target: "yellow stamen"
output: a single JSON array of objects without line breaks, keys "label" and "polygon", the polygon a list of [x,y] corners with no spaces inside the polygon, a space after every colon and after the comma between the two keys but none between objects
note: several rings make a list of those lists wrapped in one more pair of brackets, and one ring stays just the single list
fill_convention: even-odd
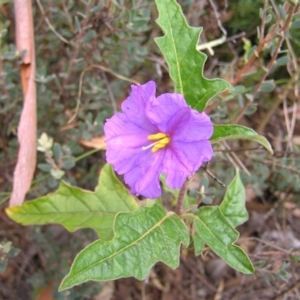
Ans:
[{"label": "yellow stamen", "polygon": [[159,140],[167,137],[167,135],[163,133],[156,133],[158,134],[153,134],[148,136],[148,140]]},{"label": "yellow stamen", "polygon": [[160,143],[157,144],[154,146],[153,147],[151,150],[153,153],[165,147],[167,145],[163,144],[158,144]]},{"label": "yellow stamen", "polygon": [[170,143],[170,138],[168,137],[164,137],[166,138],[161,139],[157,145],[156,146],[159,144],[161,144],[165,146]]},{"label": "yellow stamen", "polygon": [[154,152],[155,152],[165,147],[169,144],[171,140],[169,136],[168,138],[168,135],[163,133],[156,133],[158,134],[153,134],[148,136],[147,139],[149,140],[156,141],[149,145],[145,146],[142,147],[142,150],[146,150],[150,148],[152,148],[151,151]]},{"label": "yellow stamen", "polygon": [[164,138],[156,143],[151,150],[153,153],[167,146],[170,142],[170,138],[169,137],[165,137],[167,138]]}]

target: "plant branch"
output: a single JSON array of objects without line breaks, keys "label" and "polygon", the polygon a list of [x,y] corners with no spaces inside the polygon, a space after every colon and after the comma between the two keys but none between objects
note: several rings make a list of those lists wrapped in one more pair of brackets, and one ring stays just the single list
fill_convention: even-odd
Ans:
[{"label": "plant branch", "polygon": [[[283,42],[285,38],[285,33],[288,29],[294,14],[299,9],[299,5],[295,7],[295,8],[288,4],[287,7],[287,17],[279,33],[275,32],[275,27],[280,26],[281,19],[278,19],[271,32],[264,38],[262,40],[259,44],[256,52],[252,56],[244,67],[238,74],[235,79],[232,83],[234,85],[241,80],[241,76],[245,73],[245,66],[247,70],[259,55],[263,49],[265,44],[274,38],[279,34],[280,37],[274,52],[267,66],[264,70],[264,73],[260,80],[256,86],[254,92],[252,93],[253,99],[256,96],[274,64],[282,46]],[[239,114],[236,118],[234,123],[238,123],[242,117],[249,106],[251,105],[252,101],[248,100]],[[265,32],[261,29],[261,33]],[[252,62],[249,64],[250,60]],[[243,73],[240,72],[243,71]]]},{"label": "plant branch", "polygon": [[208,168],[208,163],[204,164],[203,163],[202,169],[216,182],[223,187],[226,187],[226,185],[213,174]]},{"label": "plant branch", "polygon": [[181,215],[182,213],[182,207],[184,199],[185,194],[187,189],[187,184],[189,180],[189,177],[188,177],[181,188],[179,192],[179,193],[176,206],[175,211],[178,215]]}]

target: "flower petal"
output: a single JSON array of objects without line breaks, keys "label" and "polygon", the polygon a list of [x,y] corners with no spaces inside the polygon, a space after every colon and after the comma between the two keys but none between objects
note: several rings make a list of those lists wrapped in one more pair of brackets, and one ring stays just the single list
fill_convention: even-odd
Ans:
[{"label": "flower petal", "polygon": [[141,150],[128,148],[120,149],[120,147],[108,147],[109,151],[106,151],[106,158],[107,162],[113,165],[116,172],[121,175],[124,174],[134,168],[138,161],[140,160],[139,157],[144,155]]},{"label": "flower petal", "polygon": [[146,115],[145,109],[147,104],[151,99],[155,99],[156,87],[155,82],[150,81],[145,84],[139,86],[131,85],[131,93],[129,97],[123,102],[121,107],[123,111],[131,122],[135,123],[138,127],[144,128],[148,130],[155,130],[155,128]]},{"label": "flower petal", "polygon": [[[213,155],[212,146],[208,140],[213,132],[213,126],[208,116],[204,113],[199,113],[188,106],[182,95],[175,93],[164,94],[155,99],[155,83],[151,81],[141,86],[132,86],[132,91],[130,95],[122,104],[122,113],[118,113],[106,122],[104,129],[106,137],[107,149],[106,153],[107,161],[112,164],[117,173],[124,174],[124,180],[131,188],[131,193],[142,195],[151,199],[159,197],[161,193],[159,174],[167,173],[166,183],[172,188],[180,188],[188,176],[196,171],[205,161],[209,161]],[[170,144],[154,153],[146,146],[152,144],[153,140],[148,140],[148,135],[155,135],[159,133],[164,133],[170,136]]]},{"label": "flower petal", "polygon": [[149,142],[147,138],[151,132],[149,129],[143,128],[138,127],[135,123],[131,122],[126,115],[121,113],[117,113],[111,118],[107,120],[104,126],[104,131],[106,138],[106,143],[110,146],[118,146],[124,148],[140,148]]},{"label": "flower petal", "polygon": [[121,113],[117,113],[111,118],[107,120],[104,126],[104,132],[105,132],[107,148],[106,155],[107,162],[113,165],[115,170],[120,174],[123,174],[133,168],[138,160],[139,157],[145,155],[145,151],[142,150],[142,147],[150,143],[147,138],[150,132],[143,128],[138,127],[137,125],[131,122],[125,114]]},{"label": "flower petal", "polygon": [[191,142],[195,141],[204,140],[208,140],[212,136],[213,132],[213,125],[208,115],[204,113],[200,113],[192,109],[188,120],[186,115],[179,120],[175,120],[171,126],[173,126],[173,130],[172,134],[174,138],[174,140],[179,141]]},{"label": "flower petal", "polygon": [[162,171],[167,174],[166,182],[168,186],[174,189],[181,188],[184,182],[188,176],[192,174],[198,169],[199,169],[203,162],[209,161],[213,157],[213,152],[212,147],[210,142],[206,140],[201,141],[193,142],[185,142],[173,141],[168,147],[164,158]]},{"label": "flower petal", "polygon": [[165,150],[161,150],[154,154],[150,151],[146,152],[145,154],[135,161],[135,165],[129,172],[125,173],[124,177],[125,181],[131,188],[131,193],[135,194],[142,195],[151,199],[155,199],[161,195],[161,189],[160,185],[159,176],[161,172],[162,162],[165,154]]},{"label": "flower petal", "polygon": [[147,117],[151,120],[152,123],[157,124],[167,123],[172,116],[179,110],[183,108],[188,108],[188,107],[182,95],[181,94],[173,93],[167,93],[155,98],[151,98],[146,107],[146,113]]}]

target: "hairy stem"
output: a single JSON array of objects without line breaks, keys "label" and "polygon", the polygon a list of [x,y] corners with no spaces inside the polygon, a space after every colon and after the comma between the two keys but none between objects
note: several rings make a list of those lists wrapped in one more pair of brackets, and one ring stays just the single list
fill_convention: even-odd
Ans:
[{"label": "hairy stem", "polygon": [[181,215],[182,213],[182,206],[185,194],[187,189],[187,185],[189,178],[187,178],[180,190],[179,193],[176,206],[175,211],[178,215]]}]

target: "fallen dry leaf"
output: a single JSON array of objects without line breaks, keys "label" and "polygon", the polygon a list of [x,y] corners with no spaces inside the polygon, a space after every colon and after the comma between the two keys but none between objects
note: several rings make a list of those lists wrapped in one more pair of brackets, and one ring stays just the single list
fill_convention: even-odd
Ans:
[{"label": "fallen dry leaf", "polygon": [[25,196],[30,188],[36,165],[36,138],[37,134],[36,99],[35,70],[34,34],[33,27],[32,8],[32,4],[30,0],[26,1],[22,0],[14,0],[16,28],[16,44],[19,52],[26,50],[26,53],[23,57],[20,72],[21,72],[22,86],[24,97],[24,104],[18,128],[18,139],[20,144],[17,164],[14,171],[13,185],[13,189],[9,205],[10,207],[20,205],[24,202]]},{"label": "fallen dry leaf", "polygon": [[41,289],[38,295],[35,300],[55,300],[52,294],[53,292],[53,283],[51,282],[48,286]]},{"label": "fallen dry leaf", "polygon": [[80,144],[87,147],[92,148],[104,150],[106,150],[105,136],[103,135],[104,136],[92,138],[91,140],[83,140],[83,139],[79,141]]}]

